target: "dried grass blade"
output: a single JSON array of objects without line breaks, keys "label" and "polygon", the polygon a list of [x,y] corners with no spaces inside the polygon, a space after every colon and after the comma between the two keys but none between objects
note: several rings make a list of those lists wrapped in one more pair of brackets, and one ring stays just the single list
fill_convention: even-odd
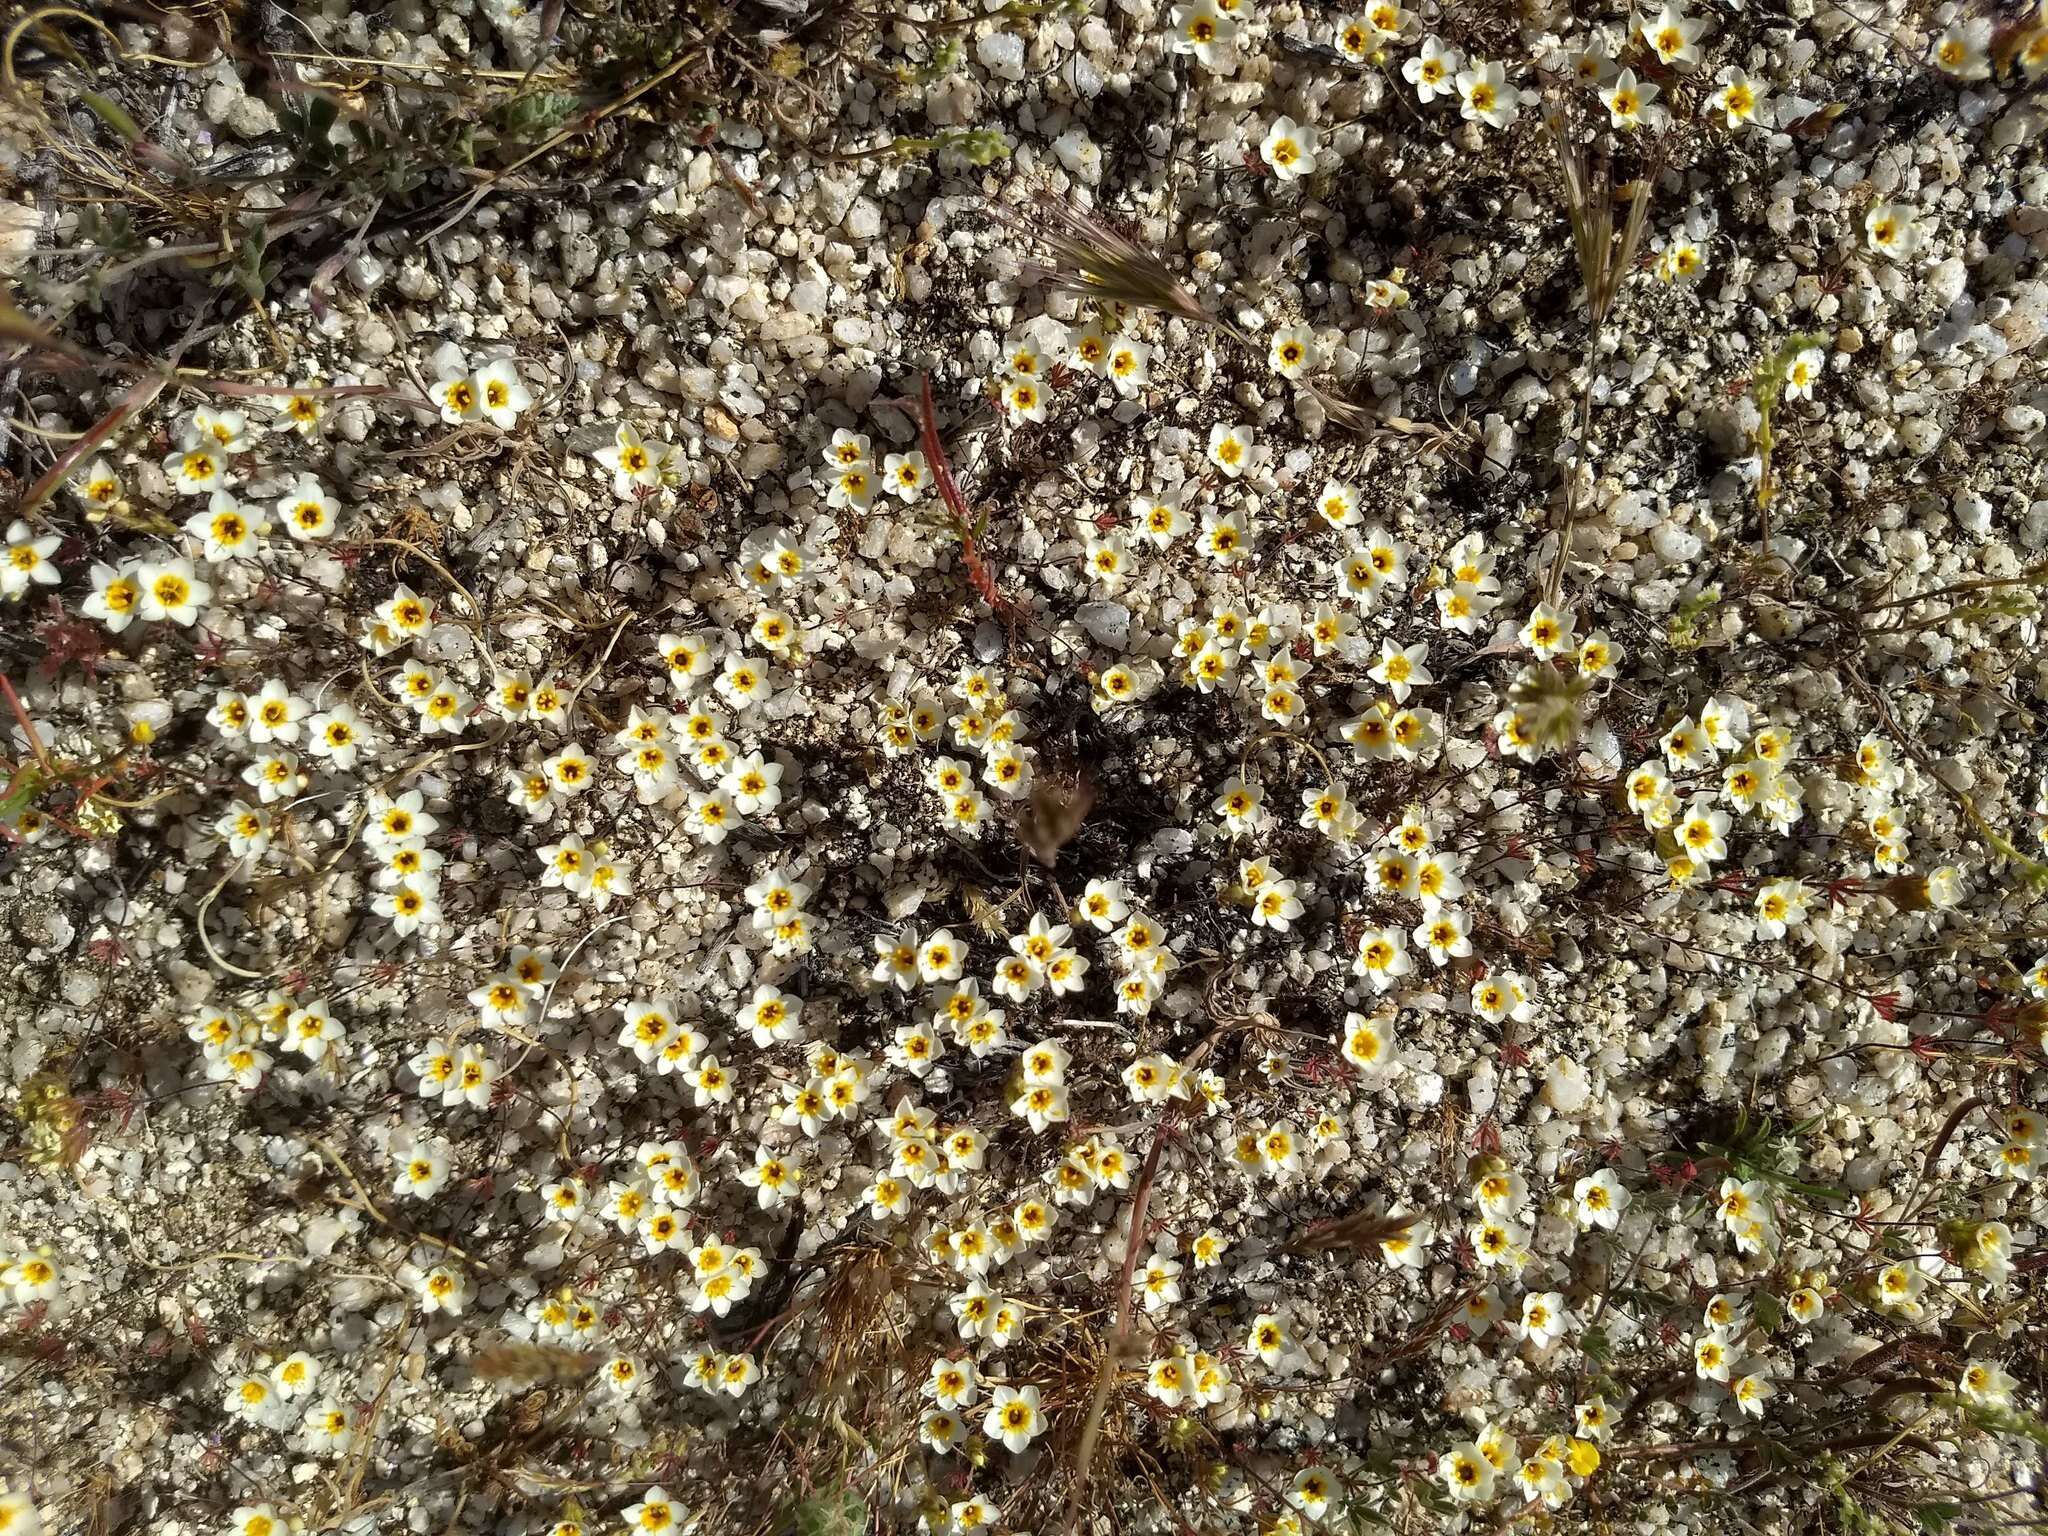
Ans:
[{"label": "dried grass blade", "polygon": [[1042,190],[1035,198],[1030,212],[995,201],[990,206],[997,218],[1014,233],[1046,253],[1049,259],[1039,271],[1044,280],[1058,288],[1092,298],[1098,303],[1123,305],[1177,315],[1201,325],[1229,328],[1223,320],[1211,313],[1159,258],[1060,196]]},{"label": "dried grass blade", "polygon": [[47,501],[76,465],[99,447],[126,421],[149,406],[170,382],[167,376],[152,375],[137,381],[123,398],[55,461],[47,472],[31,485],[11,514],[16,517],[26,517]]}]

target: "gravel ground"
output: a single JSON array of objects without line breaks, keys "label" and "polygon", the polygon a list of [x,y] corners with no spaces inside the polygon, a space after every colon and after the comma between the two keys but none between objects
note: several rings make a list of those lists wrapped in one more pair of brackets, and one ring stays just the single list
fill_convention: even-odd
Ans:
[{"label": "gravel ground", "polygon": [[2044,660],[2048,6],[1816,0],[1639,10],[1533,1],[1321,9],[1246,0],[684,6],[257,6],[36,12],[7,37],[0,524],[1,823],[0,1532],[738,1532],[1975,1531],[2034,1522],[2045,1374],[2037,1165],[2048,986]]}]

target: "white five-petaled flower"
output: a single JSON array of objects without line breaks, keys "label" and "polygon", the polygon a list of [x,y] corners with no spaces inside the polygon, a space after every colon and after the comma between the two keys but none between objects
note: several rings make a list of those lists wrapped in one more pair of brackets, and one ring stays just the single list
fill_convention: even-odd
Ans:
[{"label": "white five-petaled flower", "polygon": [[1896,204],[1882,203],[1872,207],[1865,216],[1865,230],[1867,241],[1873,250],[1897,260],[1911,255],[1918,245],[1919,233],[1917,225],[1910,211]]},{"label": "white five-petaled flower", "polygon": [[1569,611],[1560,612],[1547,603],[1539,603],[1520,632],[1520,638],[1539,658],[1548,659],[1575,651],[1577,646],[1575,618]]},{"label": "white five-petaled flower", "polygon": [[225,455],[233,455],[246,451],[249,446],[245,412],[201,406],[194,410],[180,434],[181,445],[188,447],[204,446]]},{"label": "white five-petaled flower", "polygon": [[1000,1440],[1012,1454],[1023,1452],[1043,1430],[1039,1390],[1034,1386],[1015,1387],[1006,1385],[996,1387],[983,1423],[983,1431],[989,1438]]},{"label": "white five-petaled flower", "polygon": [[212,493],[207,510],[195,514],[185,522],[185,530],[200,541],[202,557],[210,563],[221,563],[255,554],[260,546],[261,535],[269,531],[270,524],[259,515],[251,515],[224,489]]},{"label": "white five-petaled flower", "polygon": [[1235,424],[1216,423],[1211,427],[1208,444],[1208,458],[1227,478],[1236,479],[1250,466],[1253,453],[1253,434],[1250,428]]},{"label": "white five-petaled flower", "polygon": [[211,586],[197,577],[190,561],[181,558],[157,563],[143,563],[135,572],[139,588],[138,615],[145,620],[171,622],[182,626],[192,624],[211,596]]},{"label": "white five-petaled flower", "polygon": [[1698,41],[1705,29],[1705,23],[1688,19],[1677,5],[1665,4],[1656,17],[1640,25],[1640,35],[1664,65],[1697,63],[1699,56]]},{"label": "white five-petaled flower", "polygon": [[1727,1383],[1733,1364],[1733,1350],[1726,1334],[1718,1329],[1712,1329],[1695,1339],[1693,1349],[1696,1373],[1701,1379]]},{"label": "white five-petaled flower", "polygon": [[1518,88],[1506,81],[1504,67],[1498,62],[1474,59],[1454,77],[1461,102],[1461,116],[1467,121],[1480,121],[1493,128],[1503,129],[1511,125],[1519,113],[1523,96]]},{"label": "white five-petaled flower", "polygon": [[1709,107],[1723,116],[1729,128],[1738,130],[1756,124],[1764,99],[1762,88],[1741,69],[1735,68],[1725,73],[1717,89],[1709,98]]},{"label": "white five-petaled flower", "polygon": [[303,542],[322,539],[332,532],[340,509],[340,503],[327,493],[318,480],[310,474],[301,474],[296,482],[277,502],[274,509],[290,537]]},{"label": "white five-petaled flower", "polygon": [[1768,938],[1783,938],[1789,929],[1804,923],[1807,915],[1809,892],[1803,881],[1792,877],[1769,882],[1759,889],[1756,899],[1756,912],[1759,931]]},{"label": "white five-petaled flower", "polygon": [[1562,1294],[1554,1292],[1525,1294],[1520,1325],[1522,1336],[1539,1350],[1546,1348],[1562,1335],[1570,1320]]},{"label": "white five-petaled flower", "polygon": [[1413,15],[1394,0],[1369,0],[1360,19],[1381,39],[1397,38],[1413,19]]},{"label": "white five-petaled flower", "polygon": [[1192,55],[1208,69],[1226,70],[1234,65],[1234,43],[1239,24],[1213,0],[1193,0],[1193,3],[1175,6],[1170,14],[1171,48],[1176,53]]},{"label": "white five-petaled flower", "polygon": [[1977,18],[1951,25],[1935,42],[1932,55],[1935,64],[1954,79],[1969,81],[1988,78],[1993,70],[1989,50],[1993,25],[1988,19]]},{"label": "white five-petaled flower", "polygon": [[1419,100],[1426,104],[1460,91],[1456,81],[1462,62],[1462,55],[1455,49],[1446,47],[1441,38],[1433,34],[1424,39],[1419,52],[1403,64],[1403,76],[1415,89]]},{"label": "white five-petaled flower", "polygon": [[914,501],[922,494],[929,478],[929,467],[923,452],[914,451],[906,454],[890,454],[885,457],[882,476],[884,489],[906,502]]},{"label": "white five-petaled flower", "polygon": [[1451,960],[1472,954],[1472,946],[1469,934],[1469,920],[1461,910],[1430,899],[1424,902],[1423,920],[1413,932],[1414,942],[1429,954],[1433,962],[1440,967]]},{"label": "white five-petaled flower", "polygon": [[1495,1469],[1477,1445],[1466,1442],[1455,1446],[1438,1460],[1439,1469],[1451,1498],[1460,1503],[1481,1503],[1493,1497]]},{"label": "white five-petaled flower", "polygon": [[1365,17],[1348,15],[1339,18],[1335,26],[1334,37],[1337,49],[1351,62],[1361,64],[1371,62],[1382,41],[1370,21]]},{"label": "white five-petaled flower", "polygon": [[201,442],[174,452],[162,462],[174,490],[182,494],[209,494],[223,487],[227,460],[226,454],[210,442]]},{"label": "white five-petaled flower", "polygon": [[520,380],[514,364],[510,359],[501,358],[493,361],[473,376],[478,413],[502,430],[515,426],[518,414],[532,405],[532,396]]},{"label": "white five-petaled flower", "polygon": [[0,597],[19,598],[33,585],[54,585],[61,579],[58,569],[50,558],[61,544],[61,537],[54,535],[37,536],[27,521],[15,520],[7,530],[4,562],[0,562]]},{"label": "white five-petaled flower", "polygon": [[1401,977],[1413,972],[1413,963],[1407,951],[1405,938],[1397,928],[1368,928],[1360,935],[1354,969],[1377,992],[1388,991]]},{"label": "white five-petaled flower", "polygon": [[1602,94],[1603,102],[1609,112],[1612,126],[1625,129],[1637,128],[1645,124],[1647,111],[1661,92],[1654,83],[1638,80],[1633,70],[1625,68]]},{"label": "white five-petaled flower", "polygon": [[1205,556],[1219,565],[1233,565],[1245,559],[1249,552],[1249,540],[1242,516],[1233,511],[1212,510],[1204,514],[1199,546]]},{"label": "white five-petaled flower", "polygon": [[1787,400],[1810,399],[1825,367],[1825,355],[1819,347],[1806,347],[1797,352],[1787,365],[1784,376],[1783,393]]},{"label": "white five-petaled flower", "polygon": [[1272,338],[1269,356],[1272,369],[1282,377],[1293,380],[1315,366],[1320,359],[1313,329],[1304,325],[1277,330]]},{"label": "white five-petaled flower", "polygon": [[601,466],[612,473],[615,495],[628,498],[641,490],[657,488],[662,482],[664,469],[674,451],[670,444],[644,438],[630,425],[622,424],[617,428],[613,443],[594,451],[593,456]]},{"label": "white five-petaled flower", "polygon": [[1260,145],[1261,157],[1282,181],[1293,181],[1314,172],[1320,139],[1313,126],[1298,124],[1290,117],[1282,116],[1274,121]]},{"label": "white five-petaled flower", "polygon": [[1960,1374],[1957,1391],[1975,1405],[2004,1408],[2010,1404],[2012,1391],[2018,1386],[2017,1380],[1990,1361],[1971,1361]]},{"label": "white five-petaled flower", "polygon": [[74,493],[91,508],[110,508],[121,501],[123,488],[120,479],[104,457],[94,459],[72,486]]},{"label": "white five-petaled flower", "polygon": [[1576,1218],[1580,1226],[1586,1228],[1596,1227],[1610,1231],[1615,1229],[1631,1198],[1611,1169],[1602,1169],[1578,1180],[1573,1191]]}]

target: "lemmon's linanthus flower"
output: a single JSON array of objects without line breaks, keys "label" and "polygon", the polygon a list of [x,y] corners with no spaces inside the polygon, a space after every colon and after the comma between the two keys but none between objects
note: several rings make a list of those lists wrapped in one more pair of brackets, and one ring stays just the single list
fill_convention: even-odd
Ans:
[{"label": "lemmon's linanthus flower", "polygon": [[[433,384],[430,396],[445,422],[458,425],[486,421],[505,431],[516,425],[518,415],[533,404],[533,396],[520,379],[514,362],[501,357],[472,372],[449,371]],[[441,360],[444,365],[460,360],[444,354]]]},{"label": "lemmon's linanthus flower", "polygon": [[1705,30],[1705,23],[1687,18],[1679,6],[1667,4],[1653,17],[1641,23],[1638,30],[1643,41],[1664,65],[1695,65],[1699,58],[1698,42]]},{"label": "lemmon's linanthus flower", "polygon": [[1623,69],[1612,85],[1602,93],[1602,101],[1609,113],[1612,126],[1621,129],[1637,129],[1652,121],[1653,105],[1661,91],[1654,83],[1638,80],[1633,70]]},{"label": "lemmon's linanthus flower", "polygon": [[1261,157],[1281,181],[1293,181],[1311,174],[1315,168],[1320,136],[1313,127],[1297,123],[1291,118],[1283,116],[1274,121],[1259,146]]},{"label": "lemmon's linanthus flower", "polygon": [[1711,109],[1722,115],[1729,129],[1738,130],[1756,125],[1766,99],[1761,85],[1739,68],[1731,68],[1723,73],[1718,88],[1707,100]]},{"label": "lemmon's linanthus flower", "polygon": [[667,443],[645,438],[629,424],[621,424],[617,429],[612,443],[597,450],[592,455],[602,467],[612,473],[615,495],[628,498],[638,492],[658,488],[675,449]]},{"label": "lemmon's linanthus flower", "polygon": [[1897,204],[1881,203],[1872,207],[1866,215],[1864,225],[1867,242],[1872,250],[1897,260],[1903,260],[1913,254],[1919,244],[1920,230],[1911,212]]},{"label": "lemmon's linanthus flower", "polygon": [[1456,49],[1448,48],[1439,37],[1432,34],[1424,39],[1419,52],[1403,63],[1402,75],[1415,89],[1420,101],[1425,104],[1462,92],[1456,81],[1463,62],[1462,56]]},{"label": "lemmon's linanthus flower", "polygon": [[1235,41],[1239,24],[1214,0],[1194,0],[1191,4],[1176,5],[1169,14],[1170,46],[1173,52],[1192,55],[1206,68],[1225,72],[1235,66]]},{"label": "lemmon's linanthus flower", "polygon": [[19,599],[35,585],[56,585],[60,580],[60,572],[51,558],[61,545],[61,538],[53,534],[38,535],[26,521],[17,520],[8,527],[4,552],[0,552],[0,598]]},{"label": "lemmon's linanthus flower", "polygon": [[1461,100],[1461,116],[1467,121],[1481,122],[1490,128],[1503,129],[1511,126],[1521,109],[1524,94],[1507,80],[1501,63],[1474,59],[1455,76],[1455,84]]}]

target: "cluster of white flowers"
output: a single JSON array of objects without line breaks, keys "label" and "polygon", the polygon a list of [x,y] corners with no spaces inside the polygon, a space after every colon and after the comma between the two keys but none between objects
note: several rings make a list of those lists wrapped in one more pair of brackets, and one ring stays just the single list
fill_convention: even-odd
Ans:
[{"label": "cluster of white flowers", "polygon": [[[307,1303],[332,1304],[319,1335],[256,1324],[193,1371],[227,1452],[363,1462],[251,1479],[232,1536],[280,1536],[329,1490],[471,1437],[470,1385],[522,1350],[589,1388],[549,1401],[532,1487],[629,1488],[551,1536],[736,1524],[703,1469],[772,1443],[808,1499],[821,1464],[802,1442],[817,1429],[877,1528],[982,1536],[1047,1511],[1078,1439],[1097,1485],[1215,1455],[1180,1520],[1281,1536],[1408,1519],[1418,1504],[1469,1523],[1545,1526],[1607,1467],[1659,1528],[1666,1494],[1827,1434],[1839,1384],[1908,1395],[1943,1435],[2008,1430],[2045,1125],[2024,1072],[2048,1041],[2048,957],[2020,978],[1996,956],[2024,926],[2023,888],[1997,860],[1927,852],[1978,838],[2009,777],[1914,711],[1785,680],[1686,617],[1853,627],[1814,572],[1725,579],[1777,410],[1788,499],[1825,444],[1860,498],[1891,443],[1843,435],[1836,395],[1904,391],[1938,334],[1899,315],[1937,259],[2025,271],[2029,230],[1945,154],[1905,155],[1863,181],[1874,119],[1802,98],[1748,18],[1657,3],[1508,52],[1511,28],[1394,0],[1307,22],[1251,0],[1187,0],[1129,39],[1099,16],[1030,29],[1034,68],[1076,34],[1114,33],[1133,80],[1170,79],[1201,100],[1144,154],[1192,126],[1213,198],[1190,230],[1215,329],[1069,294],[1037,314],[1020,290],[957,358],[919,359],[994,421],[956,431],[879,391],[906,365],[863,318],[820,387],[749,401],[803,345],[745,355],[704,306],[813,317],[809,228],[747,248],[695,241],[676,270],[687,414],[647,390],[592,388],[581,343],[561,396],[601,426],[550,421],[509,359],[443,347],[414,381],[298,386],[268,420],[190,399],[62,462],[78,506],[24,507],[0,558],[0,605],[49,604],[119,661],[7,688],[7,824],[47,860],[57,782],[164,856],[131,883],[95,846],[36,896],[122,874],[118,923],[85,940],[107,973],[190,936],[189,965],[161,965],[198,1056],[150,1113],[209,1112],[263,1133],[236,1145],[336,1209],[301,1220]],[[1596,333],[1577,431],[1557,448],[1567,475],[1589,469],[1560,526],[1520,423],[1579,393],[1553,318],[1517,286],[1549,270],[1498,238],[1440,231],[1402,169],[1561,135],[1664,169],[1643,257],[1618,277],[1655,313],[1736,301],[1696,283],[1720,243],[1760,226],[1838,259],[1716,269],[1772,325],[1813,314],[1752,379],[1701,381],[1697,358]],[[1953,633],[2002,617],[1910,606],[2015,585],[2028,533],[1957,556],[1896,518],[1831,553],[1900,623],[1858,635],[1877,668],[1924,645],[1927,699],[1943,704],[1974,666]],[[354,430],[410,410],[435,440],[408,458],[490,448],[434,490],[437,517],[491,476],[502,494],[536,458],[563,496],[537,539],[389,522],[378,445]],[[2048,66],[2048,13],[1999,23],[1942,11],[1920,83],[1962,84],[1969,129],[1995,84]],[[0,1249],[0,1292],[27,1348],[92,1275],[31,1241]],[[1622,408],[1747,433],[1700,482],[1645,472]],[[1803,1182],[1791,1137],[1707,1142],[1686,1094],[1827,1127],[1832,1167]],[[684,188],[745,220],[778,158],[708,135]],[[1100,71],[1060,74],[1052,155],[1085,187],[1123,153],[1088,132]],[[1941,322],[2018,368],[2029,311],[1991,279]],[[1710,205],[1716,154],[1764,167],[1763,213]],[[1489,216],[1563,236],[1554,198],[1484,193]],[[1339,1395],[1415,1371],[1361,1410],[1384,1454],[1356,1456]],[[1327,383],[1387,409],[1382,433],[1336,432]],[[211,755],[198,768],[146,750],[182,712]],[[1004,7],[971,29],[985,62],[1022,42]],[[0,1493],[0,1536],[38,1536],[26,1494]],[[956,49],[933,45],[934,78],[982,90]],[[252,1298],[300,1260],[268,1236]],[[1364,124],[1376,187],[1361,220],[1352,175]],[[128,1088],[77,1089],[94,1132]],[[92,1193],[131,1175],[114,1156],[78,1168]],[[362,398],[328,461],[329,401]],[[1927,1162],[1906,1131],[1951,1113]],[[1200,338],[1253,339],[1251,358],[1218,358]]]},{"label": "cluster of white flowers", "polygon": [[187,1036],[200,1045],[208,1081],[231,1083],[246,1094],[258,1090],[275,1061],[273,1050],[298,1054],[312,1067],[329,1060],[339,1060],[347,1033],[324,999],[301,1004],[286,992],[273,991],[261,1002],[246,1008],[204,1010],[187,1028]]},{"label": "cluster of white flowers", "polygon": [[[1520,1495],[1523,1505],[1543,1509],[1560,1509],[1599,1467],[1601,1459],[1595,1439],[1553,1435],[1545,1438],[1524,1458],[1514,1435],[1498,1424],[1487,1424],[1474,1439],[1457,1444],[1438,1458],[1439,1473],[1451,1498],[1460,1505],[1481,1505],[1495,1502],[1511,1490]],[[1579,1406],[1582,1414],[1590,1408],[1597,1419],[1605,1410],[1596,1398]]]},{"label": "cluster of white flowers", "polygon": [[[1014,424],[1046,422],[1058,377],[1078,385],[1091,379],[1108,383],[1117,398],[1131,398],[1149,383],[1152,347],[1121,331],[1119,314],[1073,328],[1048,316],[1038,316],[1006,338],[994,388],[1005,418]],[[908,501],[921,492],[928,470],[923,453],[890,456],[884,471],[885,485]]]}]

